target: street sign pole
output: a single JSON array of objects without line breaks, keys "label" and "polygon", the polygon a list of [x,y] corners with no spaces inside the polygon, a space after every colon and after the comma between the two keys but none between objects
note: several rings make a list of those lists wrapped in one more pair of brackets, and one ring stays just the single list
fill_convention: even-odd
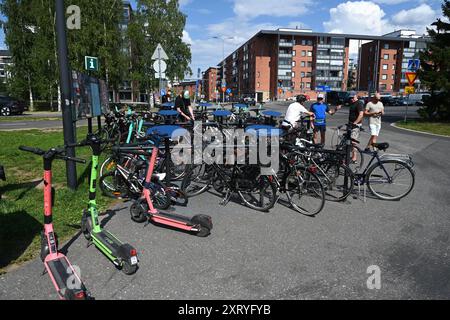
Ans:
[{"label": "street sign pole", "polygon": [[[57,35],[58,57],[62,103],[63,121],[63,126],[64,140],[65,144],[71,144],[75,143],[75,136],[74,127],[72,119],[71,86],[71,82],[69,70],[67,41],[66,32],[66,25],[64,4],[64,0],[55,0],[56,16],[56,29]],[[70,189],[75,190],[77,187],[77,179],[76,166],[73,161],[66,161],[66,168],[67,184]],[[75,157],[75,149],[72,147],[67,149],[67,156],[71,157]]]},{"label": "street sign pole", "polygon": [[159,67],[159,91],[161,94],[162,86],[162,76],[161,59],[161,48],[158,48],[158,59],[159,63],[158,61]]}]

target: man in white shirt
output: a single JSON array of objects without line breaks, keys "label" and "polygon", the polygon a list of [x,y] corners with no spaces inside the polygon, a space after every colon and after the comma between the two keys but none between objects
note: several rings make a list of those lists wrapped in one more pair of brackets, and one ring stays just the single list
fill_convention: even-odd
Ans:
[{"label": "man in white shirt", "polygon": [[376,93],[373,97],[371,102],[367,104],[364,115],[369,118],[369,125],[371,132],[371,137],[369,141],[367,146],[366,151],[370,150],[374,143],[377,143],[377,139],[380,133],[382,122],[381,117],[384,115],[385,111],[383,103],[380,101],[381,97],[380,93]]},{"label": "man in white shirt", "polygon": [[308,115],[312,118],[314,117],[314,113],[309,111],[305,108],[304,103],[309,99],[304,95],[298,95],[296,98],[296,102],[292,103],[288,108],[285,118],[283,121],[282,125],[285,130],[289,130],[298,127],[299,123],[298,122],[302,116],[308,116]]}]

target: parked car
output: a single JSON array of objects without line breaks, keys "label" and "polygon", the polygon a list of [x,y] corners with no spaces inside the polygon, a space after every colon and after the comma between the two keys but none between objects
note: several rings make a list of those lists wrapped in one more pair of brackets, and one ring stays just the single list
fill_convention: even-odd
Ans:
[{"label": "parked car", "polygon": [[351,99],[351,95],[349,92],[343,91],[331,91],[327,93],[327,103],[333,105],[342,105],[347,104],[349,103]]},{"label": "parked car", "polygon": [[382,96],[380,101],[384,104],[382,105],[389,106],[393,106],[395,105],[395,101],[393,97],[391,96]]},{"label": "parked car", "polygon": [[0,115],[3,116],[9,116],[15,114],[22,114],[24,111],[28,110],[25,102],[11,97],[5,96],[0,96]]},{"label": "parked car", "polygon": [[408,104],[408,102],[406,98],[404,97],[393,97],[393,106],[407,106]]},{"label": "parked car", "polygon": [[420,93],[416,94],[410,94],[408,97],[408,105],[412,105],[423,106],[424,104],[424,99],[425,97],[429,97],[432,96],[428,93]]}]

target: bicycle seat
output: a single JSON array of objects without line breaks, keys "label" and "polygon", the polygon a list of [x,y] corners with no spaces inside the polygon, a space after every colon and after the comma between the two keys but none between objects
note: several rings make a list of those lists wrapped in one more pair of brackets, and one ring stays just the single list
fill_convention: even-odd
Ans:
[{"label": "bicycle seat", "polygon": [[377,149],[381,151],[386,151],[389,147],[389,143],[374,143],[372,146]]},{"label": "bicycle seat", "polygon": [[245,130],[245,132],[258,136],[263,136],[267,137],[274,136],[281,136],[282,132],[282,130],[278,128],[272,126],[266,125],[254,125],[247,127]]},{"label": "bicycle seat", "polygon": [[232,113],[230,111],[226,110],[217,110],[219,111],[215,111],[213,114],[214,117],[228,117],[232,115]]}]

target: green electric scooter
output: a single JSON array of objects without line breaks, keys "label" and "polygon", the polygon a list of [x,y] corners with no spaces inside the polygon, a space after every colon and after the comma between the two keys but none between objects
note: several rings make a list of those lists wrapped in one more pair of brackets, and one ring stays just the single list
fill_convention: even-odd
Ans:
[{"label": "green electric scooter", "polygon": [[96,191],[98,171],[99,158],[101,154],[103,141],[96,135],[92,134],[88,134],[87,139],[80,143],[72,145],[68,145],[68,147],[75,147],[90,146],[92,150],[92,165],[90,179],[89,202],[88,208],[84,210],[81,223],[81,229],[85,238],[89,241],[88,246],[93,244],[107,257],[113,262],[115,266],[121,269],[125,274],[130,275],[135,273],[138,268],[138,263],[137,250],[129,244],[123,243],[108,231],[104,230],[99,222],[99,215],[96,200]]}]

